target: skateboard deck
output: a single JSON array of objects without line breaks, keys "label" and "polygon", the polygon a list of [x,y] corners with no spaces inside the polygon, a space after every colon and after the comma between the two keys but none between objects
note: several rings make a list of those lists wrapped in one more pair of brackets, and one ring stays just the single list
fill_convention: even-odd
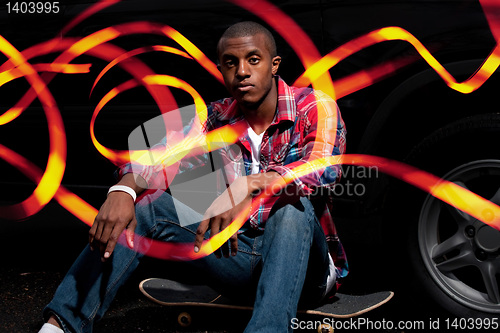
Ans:
[{"label": "skateboard deck", "polygon": [[[159,304],[171,307],[179,310],[177,321],[179,325],[186,327],[190,325],[192,321],[191,313],[201,309],[208,309],[245,310],[251,313],[252,307],[238,304],[231,300],[221,295],[210,287],[202,285],[189,285],[170,280],[158,278],[152,278],[141,281],[139,287],[142,293],[151,300]],[[394,294],[392,291],[383,291],[370,294],[358,296],[339,293],[318,307],[311,309],[299,309],[298,316],[303,315],[338,318],[349,318],[358,316],[377,308],[390,300]]]}]

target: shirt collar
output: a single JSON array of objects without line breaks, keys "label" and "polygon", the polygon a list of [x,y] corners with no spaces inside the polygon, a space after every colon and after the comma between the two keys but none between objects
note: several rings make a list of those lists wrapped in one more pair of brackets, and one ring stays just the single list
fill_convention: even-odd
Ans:
[{"label": "shirt collar", "polygon": [[295,99],[292,87],[288,86],[279,76],[275,76],[278,80],[278,92],[277,111],[274,119],[272,124],[277,124],[283,121],[289,121],[294,122],[296,115],[296,106]]},{"label": "shirt collar", "polygon": [[[294,98],[293,89],[289,86],[277,74],[276,77],[278,84],[278,92],[277,111],[271,125],[277,124],[283,121],[289,121],[294,122],[296,115],[296,106]],[[244,120],[244,116],[241,112],[235,99],[232,99],[228,107],[220,111],[217,116],[218,120],[223,121],[229,121],[229,124],[234,124],[240,121]]]}]

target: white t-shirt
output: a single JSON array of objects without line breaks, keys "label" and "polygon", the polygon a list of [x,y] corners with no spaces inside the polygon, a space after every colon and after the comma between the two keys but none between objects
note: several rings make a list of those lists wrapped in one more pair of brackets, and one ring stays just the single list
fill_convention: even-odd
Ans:
[{"label": "white t-shirt", "polygon": [[[251,148],[252,161],[251,166],[251,174],[259,173],[260,165],[260,150],[264,132],[259,135],[255,133],[251,126],[248,126],[247,134],[248,138]],[[327,284],[324,296],[330,292],[335,284],[336,280],[336,272],[334,263],[332,258],[330,254],[328,254],[329,258],[329,274],[327,280]]]},{"label": "white t-shirt", "polygon": [[260,152],[262,140],[264,133],[263,131],[260,135],[257,135],[253,130],[250,125],[247,132],[248,134],[248,140],[251,146],[252,163],[251,166],[251,174],[254,174],[259,173],[260,163]]}]

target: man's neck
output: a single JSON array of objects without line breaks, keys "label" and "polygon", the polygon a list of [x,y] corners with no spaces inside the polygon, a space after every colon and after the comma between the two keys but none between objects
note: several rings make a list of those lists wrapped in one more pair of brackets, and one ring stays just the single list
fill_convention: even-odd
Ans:
[{"label": "man's neck", "polygon": [[247,121],[256,134],[260,134],[266,130],[272,122],[274,118],[276,112],[278,95],[278,91],[275,79],[273,77],[273,84],[271,90],[257,108],[247,108],[241,105],[241,109]]}]

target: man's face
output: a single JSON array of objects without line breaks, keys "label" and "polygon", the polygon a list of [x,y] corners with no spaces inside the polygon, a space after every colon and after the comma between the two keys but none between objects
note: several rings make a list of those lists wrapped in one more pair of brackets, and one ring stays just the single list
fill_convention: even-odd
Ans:
[{"label": "man's face", "polygon": [[226,88],[241,105],[248,108],[255,108],[259,106],[271,90],[273,82],[273,76],[277,71],[280,61],[280,56],[272,57],[267,44],[265,35],[261,34],[257,34],[253,36],[230,38],[223,38],[219,43],[219,58],[220,64],[219,68],[223,76]]}]

